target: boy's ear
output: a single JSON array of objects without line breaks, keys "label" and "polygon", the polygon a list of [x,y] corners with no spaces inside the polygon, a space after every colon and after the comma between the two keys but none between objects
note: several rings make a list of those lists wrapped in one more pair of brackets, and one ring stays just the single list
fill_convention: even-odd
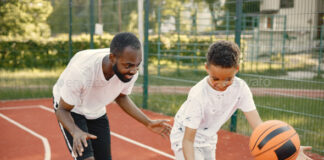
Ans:
[{"label": "boy's ear", "polygon": [[205,69],[208,74],[209,74],[209,67],[207,63],[205,63]]}]

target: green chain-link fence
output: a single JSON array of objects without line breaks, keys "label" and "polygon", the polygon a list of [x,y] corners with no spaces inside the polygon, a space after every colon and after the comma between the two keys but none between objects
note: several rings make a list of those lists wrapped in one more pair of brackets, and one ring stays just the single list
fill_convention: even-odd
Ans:
[{"label": "green chain-link fence", "polygon": [[[185,100],[190,87],[207,75],[204,68],[205,56],[209,45],[218,40],[229,40],[240,44],[242,53],[240,71],[238,76],[246,81],[252,90],[257,107],[263,120],[277,119],[285,121],[292,125],[297,131],[300,136],[302,145],[312,145],[314,152],[324,155],[324,64],[323,60],[324,44],[324,0],[217,0],[213,1],[203,0],[183,0],[179,1],[167,0],[152,1],[144,0],[144,11],[138,11],[138,0],[60,0],[56,1],[50,0],[53,10],[47,21],[51,29],[52,37],[25,40],[11,39],[3,36],[0,42],[1,60],[0,100],[10,99],[51,97],[51,88],[71,56],[78,51],[83,49],[109,47],[110,41],[115,33],[122,31],[134,32],[138,35],[141,33],[138,28],[138,13],[147,13],[144,30],[145,54],[144,74],[139,77],[133,92],[132,97],[136,104],[147,109],[173,116]],[[241,112],[237,112],[231,120],[224,125],[223,129],[231,130],[246,135],[250,134],[251,130]],[[103,34],[99,35],[95,33],[97,27],[103,27]]]},{"label": "green chain-link fence", "polygon": [[[240,44],[242,53],[239,77],[244,79],[249,85],[254,95],[255,102],[263,120],[277,119],[285,121],[294,126],[300,136],[302,145],[312,145],[315,152],[324,154],[324,112],[323,47],[323,23],[324,1],[306,1],[300,0],[290,1],[229,0],[225,1],[216,1],[211,6],[206,3],[194,3],[182,4],[173,9],[162,3],[155,8],[151,8],[155,14],[154,25],[151,21],[149,40],[150,38],[149,63],[147,108],[167,114],[174,115],[184,101],[190,88],[207,74],[204,68],[205,54],[209,45],[218,40],[229,40]],[[238,112],[223,128],[247,135],[252,132],[242,113]]]}]

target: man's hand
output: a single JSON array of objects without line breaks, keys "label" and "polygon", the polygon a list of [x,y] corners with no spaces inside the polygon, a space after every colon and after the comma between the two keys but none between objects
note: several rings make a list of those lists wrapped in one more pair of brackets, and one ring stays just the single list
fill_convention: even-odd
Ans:
[{"label": "man's hand", "polygon": [[84,150],[83,146],[86,147],[88,146],[87,140],[90,139],[96,139],[98,138],[94,135],[84,132],[80,130],[79,130],[73,133],[73,147],[72,151],[75,157],[80,156],[82,156],[82,154]]},{"label": "man's hand", "polygon": [[311,158],[307,156],[304,152],[306,150],[310,150],[313,148],[310,146],[300,146],[300,149],[299,154],[296,160],[313,160]]},{"label": "man's hand", "polygon": [[169,136],[170,134],[171,129],[171,125],[167,123],[170,120],[163,120],[159,119],[161,120],[151,120],[151,121],[147,126],[150,130],[158,134],[159,134],[165,138]]}]

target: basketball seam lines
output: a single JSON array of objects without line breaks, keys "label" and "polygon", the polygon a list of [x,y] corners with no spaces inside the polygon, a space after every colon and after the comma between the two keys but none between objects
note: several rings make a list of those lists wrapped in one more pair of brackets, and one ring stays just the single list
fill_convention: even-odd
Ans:
[{"label": "basketball seam lines", "polygon": [[276,145],[260,153],[254,156],[256,157],[264,153],[265,152],[266,152],[274,148],[275,147],[276,147],[284,142],[297,134],[296,131],[295,133],[286,139],[282,141]]},{"label": "basketball seam lines", "polygon": [[263,139],[258,145],[258,147],[260,150],[265,146],[267,142],[271,140],[273,138],[282,133],[290,130],[291,128],[288,126],[283,126],[281,127],[276,129],[271,132],[265,137]]},{"label": "basketball seam lines", "polygon": [[252,149],[251,148],[251,153],[253,151],[256,145],[260,138],[266,131],[279,124],[280,126],[280,123],[276,123],[278,124],[275,124],[271,126],[263,132],[261,134],[255,142],[255,143]]}]

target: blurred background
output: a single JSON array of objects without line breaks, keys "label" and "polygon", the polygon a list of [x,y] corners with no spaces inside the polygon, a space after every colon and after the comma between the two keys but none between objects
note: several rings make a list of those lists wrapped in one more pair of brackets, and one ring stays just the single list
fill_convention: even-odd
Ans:
[{"label": "blurred background", "polygon": [[[153,111],[173,116],[185,100],[190,87],[207,75],[204,69],[205,55],[210,44],[218,40],[227,40],[235,42],[240,46],[242,53],[240,71],[237,76],[245,80],[250,87],[254,95],[254,99],[263,120],[277,119],[282,120],[292,125],[297,131],[301,139],[301,144],[313,146],[312,152],[324,155],[324,4],[324,0],[0,0],[0,101],[16,99],[47,98],[52,97],[52,88],[58,77],[74,54],[81,50],[93,48],[107,48],[115,33],[126,31],[136,33],[143,43],[144,59],[139,78],[131,96],[138,106]],[[250,135],[251,131],[242,113],[238,111],[222,128],[245,135]]]}]

